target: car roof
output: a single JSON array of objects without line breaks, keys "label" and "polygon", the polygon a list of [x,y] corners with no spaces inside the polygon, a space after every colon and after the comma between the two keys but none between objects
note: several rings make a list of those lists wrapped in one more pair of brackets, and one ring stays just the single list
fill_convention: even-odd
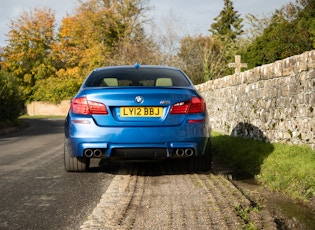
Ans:
[{"label": "car roof", "polygon": [[166,69],[181,70],[178,68],[168,66],[158,65],[140,65],[137,63],[134,65],[125,65],[109,66],[96,68],[92,71],[99,71],[111,69],[131,69],[135,68],[136,69],[140,68],[151,69]]}]

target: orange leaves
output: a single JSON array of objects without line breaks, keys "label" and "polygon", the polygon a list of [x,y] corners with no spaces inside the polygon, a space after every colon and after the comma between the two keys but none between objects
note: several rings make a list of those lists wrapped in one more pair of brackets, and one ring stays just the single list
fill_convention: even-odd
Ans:
[{"label": "orange leaves", "polygon": [[[145,9],[142,5],[142,0],[88,0],[86,1],[79,1],[79,5],[72,15],[68,15],[63,18],[59,30],[56,30],[55,15],[51,9],[35,9],[21,14],[16,20],[12,20],[8,37],[8,43],[1,55],[1,67],[15,74],[21,84],[25,100],[39,100],[49,98],[54,94],[40,89],[48,82],[50,86],[54,83],[64,85],[59,89],[73,91],[79,86],[73,83],[74,79],[77,83],[82,81],[91,69],[101,66],[116,64],[132,64],[137,61],[152,65],[155,59],[154,54],[157,49],[151,40],[145,36],[143,21]],[[70,95],[60,91],[59,95]],[[69,90],[65,85],[75,87]],[[62,81],[70,81],[68,84]]]},{"label": "orange leaves", "polygon": [[15,74],[16,78],[18,78],[22,88],[22,92],[24,92],[23,98],[26,99],[30,97],[37,79],[43,79],[49,77],[54,70],[49,62],[50,57],[52,50],[52,45],[55,40],[55,16],[53,11],[47,8],[41,9],[36,8],[32,10],[23,12],[17,19],[11,21],[10,30],[8,34],[8,44],[4,49],[3,56],[4,60],[4,64],[3,66],[6,70]]},{"label": "orange leaves", "polygon": [[22,13],[20,17],[16,20],[11,22],[10,30],[8,36],[9,41],[10,45],[14,45],[19,47],[21,49],[27,50],[28,48],[41,47],[40,43],[47,45],[54,40],[55,17],[51,9],[45,9],[41,10],[36,8],[32,11]]}]

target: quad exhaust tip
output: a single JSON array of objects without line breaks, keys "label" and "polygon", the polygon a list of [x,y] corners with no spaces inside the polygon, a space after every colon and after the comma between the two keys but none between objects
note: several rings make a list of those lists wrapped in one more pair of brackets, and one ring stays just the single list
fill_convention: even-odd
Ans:
[{"label": "quad exhaust tip", "polygon": [[190,148],[186,148],[188,149],[176,149],[175,153],[177,157],[189,157],[193,155],[194,154],[194,150]]},{"label": "quad exhaust tip", "polygon": [[84,155],[89,158],[91,158],[93,155],[93,150],[91,149],[85,149],[84,151]]},{"label": "quad exhaust tip", "polygon": [[84,156],[88,158],[93,158],[91,157],[100,158],[102,155],[102,150],[100,149],[93,149],[95,150],[91,149],[85,149],[84,152]]},{"label": "quad exhaust tip", "polygon": [[97,158],[101,157],[102,153],[103,152],[99,149],[95,149],[93,153],[94,157],[98,157]]},{"label": "quad exhaust tip", "polygon": [[193,149],[189,148],[187,149],[185,149],[185,155],[188,157],[192,156],[194,153]]}]

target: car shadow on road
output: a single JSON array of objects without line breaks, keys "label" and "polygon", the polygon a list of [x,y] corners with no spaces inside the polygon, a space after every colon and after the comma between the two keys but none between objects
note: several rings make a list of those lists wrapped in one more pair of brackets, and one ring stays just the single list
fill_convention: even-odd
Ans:
[{"label": "car shadow on road", "polygon": [[117,175],[118,174],[150,176],[175,175],[180,175],[196,173],[203,174],[222,174],[237,180],[251,179],[260,172],[260,168],[265,158],[273,151],[273,147],[269,142],[268,138],[264,134],[258,127],[248,123],[240,122],[232,131],[230,135],[221,135],[212,137],[212,150],[213,159],[211,163],[211,170],[204,172],[199,172],[190,170],[185,161],[177,159],[168,159],[163,161],[151,162],[117,162],[101,161],[98,166],[90,168],[90,172],[103,172]]},{"label": "car shadow on road", "polygon": [[62,118],[41,118],[43,119],[37,118],[29,118],[25,119],[20,119],[21,123],[21,127],[18,129],[12,129],[12,132],[5,133],[0,135],[0,141],[2,139],[16,137],[37,136],[39,136],[49,134],[60,134],[64,132],[64,119]]},{"label": "car shadow on road", "polygon": [[109,161],[104,160],[99,162],[99,165],[90,166],[89,172],[100,172],[107,173],[115,175],[127,175],[148,176],[152,176],[175,175],[182,175],[196,173],[209,174],[213,172],[210,170],[206,172],[199,172],[190,170],[185,161],[177,159],[165,159],[167,160],[155,161],[145,161],[141,162],[135,161],[127,161],[123,162]]}]

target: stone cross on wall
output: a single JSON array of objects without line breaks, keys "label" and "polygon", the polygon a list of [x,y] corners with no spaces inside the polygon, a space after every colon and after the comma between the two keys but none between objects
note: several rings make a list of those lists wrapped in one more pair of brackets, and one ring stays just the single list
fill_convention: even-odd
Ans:
[{"label": "stone cross on wall", "polygon": [[233,68],[235,68],[235,74],[239,73],[241,72],[241,68],[247,68],[247,63],[241,63],[241,57],[240,55],[236,55],[235,58],[235,63],[230,63],[229,62],[228,67]]}]

